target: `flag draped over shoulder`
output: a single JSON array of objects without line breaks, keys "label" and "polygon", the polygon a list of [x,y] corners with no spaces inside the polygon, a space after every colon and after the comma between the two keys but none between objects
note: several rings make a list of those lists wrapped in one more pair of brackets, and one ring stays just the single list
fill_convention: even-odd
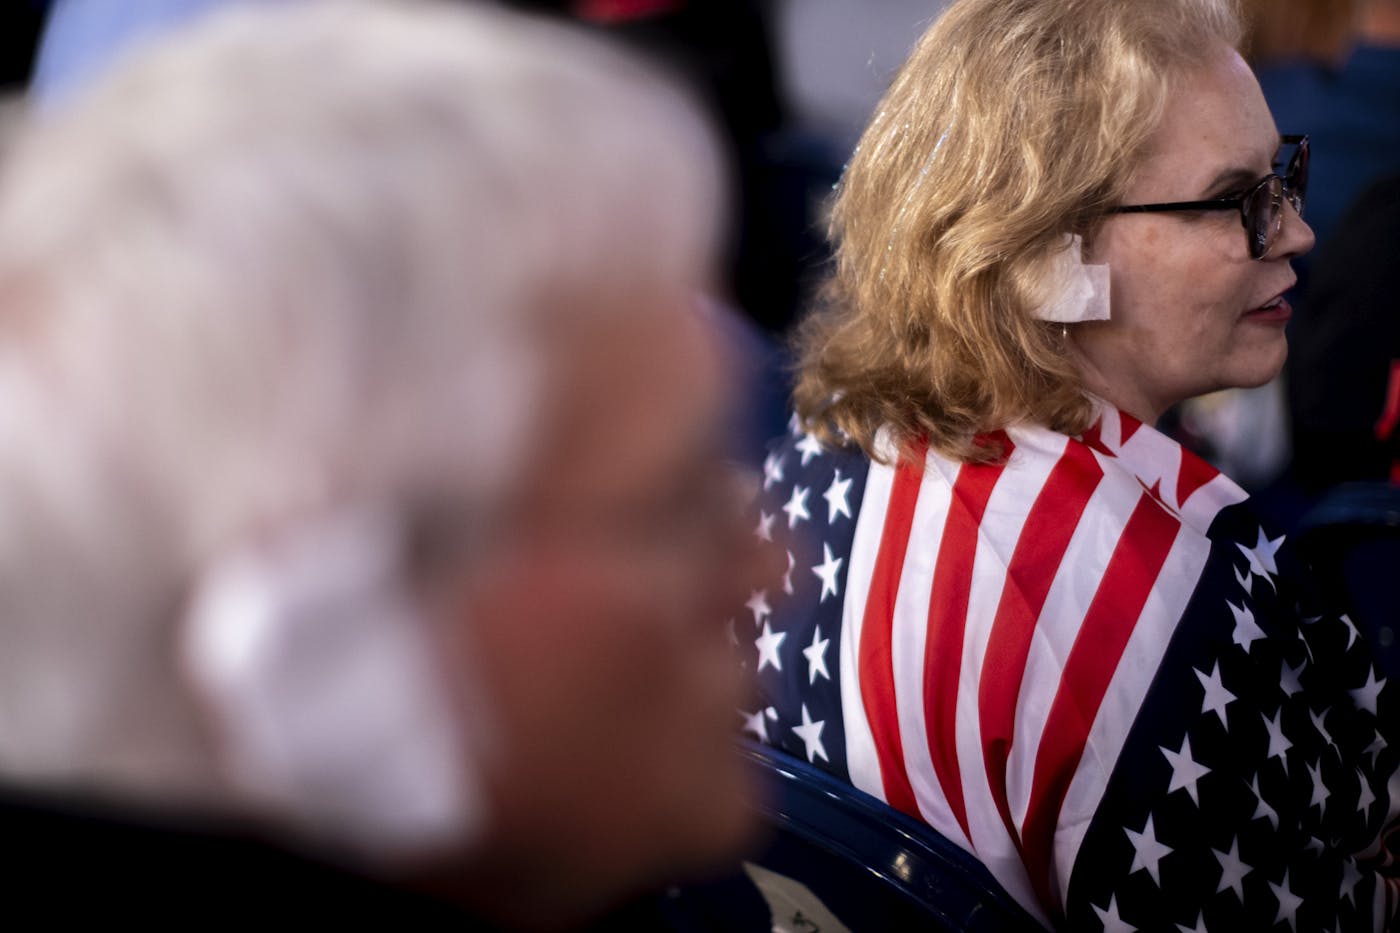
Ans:
[{"label": "flag draped over shoulder", "polygon": [[779,585],[752,594],[732,636],[761,686],[755,708],[741,710],[744,731],[820,765],[927,824],[977,856],[1013,897],[1044,922],[1077,930],[1373,930],[1395,913],[1397,872],[1385,843],[1397,812],[1400,727],[1395,697],[1349,619],[1314,608],[1286,541],[1258,524],[1240,487],[1167,437],[1120,412],[1106,410],[1095,428],[1075,439],[1034,427],[1013,427],[996,438],[1010,453],[1001,465],[962,465],[923,449],[893,466],[872,463],[857,451],[825,449],[796,425],[767,457],[756,534],[786,549],[788,572]]}]

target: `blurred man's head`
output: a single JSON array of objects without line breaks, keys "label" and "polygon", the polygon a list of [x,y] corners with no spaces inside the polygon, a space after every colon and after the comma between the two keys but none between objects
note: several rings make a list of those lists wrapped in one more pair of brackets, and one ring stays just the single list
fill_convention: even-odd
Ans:
[{"label": "blurred man's head", "polygon": [[460,850],[468,840],[502,873],[534,860],[559,877],[558,910],[583,910],[655,875],[728,851],[746,829],[742,779],[726,744],[736,690],[723,655],[722,607],[735,604],[745,549],[720,472],[721,355],[694,299],[711,282],[719,185],[712,141],[691,108],[647,70],[565,30],[485,10],[342,2],[249,11],[220,19],[118,70],[95,92],[23,130],[0,175],[0,766],[6,779],[250,811],[376,855]]}]

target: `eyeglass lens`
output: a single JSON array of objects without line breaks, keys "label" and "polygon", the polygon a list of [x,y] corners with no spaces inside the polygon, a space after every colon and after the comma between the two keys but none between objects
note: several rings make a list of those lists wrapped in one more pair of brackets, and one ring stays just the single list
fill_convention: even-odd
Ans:
[{"label": "eyeglass lens", "polygon": [[1301,216],[1303,212],[1307,186],[1310,160],[1310,148],[1306,140],[1300,143],[1290,161],[1284,184],[1289,199]]},{"label": "eyeglass lens", "polygon": [[1252,258],[1259,259],[1266,255],[1273,244],[1282,221],[1282,182],[1275,176],[1270,176],[1249,192],[1242,206],[1247,222]]},{"label": "eyeglass lens", "polygon": [[1308,146],[1304,142],[1298,148],[1290,160],[1284,179],[1272,174],[1249,193],[1242,207],[1246,217],[1252,256],[1257,259],[1265,257],[1273,246],[1282,225],[1282,207],[1285,196],[1301,217],[1304,209],[1310,156]]}]

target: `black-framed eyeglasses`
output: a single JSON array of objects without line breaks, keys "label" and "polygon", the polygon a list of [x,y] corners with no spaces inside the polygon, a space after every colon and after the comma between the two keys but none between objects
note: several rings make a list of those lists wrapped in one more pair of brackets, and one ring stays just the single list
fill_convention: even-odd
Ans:
[{"label": "black-framed eyeglasses", "polygon": [[1309,140],[1307,135],[1283,135],[1282,143],[1297,146],[1283,177],[1272,172],[1239,196],[1206,200],[1118,206],[1109,209],[1108,213],[1145,213],[1214,210],[1239,210],[1248,239],[1251,258],[1258,260],[1266,257],[1274,245],[1282,225],[1283,205],[1285,197],[1301,218],[1304,210],[1309,168]]}]

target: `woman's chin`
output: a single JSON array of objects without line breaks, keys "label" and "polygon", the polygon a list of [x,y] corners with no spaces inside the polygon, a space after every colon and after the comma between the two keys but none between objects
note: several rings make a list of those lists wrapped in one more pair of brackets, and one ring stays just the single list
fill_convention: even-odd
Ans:
[{"label": "woman's chin", "polygon": [[1251,355],[1251,359],[1243,361],[1238,377],[1231,383],[1231,387],[1244,388],[1255,388],[1271,382],[1281,373],[1287,356],[1287,342],[1280,330],[1276,340],[1271,342],[1271,346],[1261,348]]}]

